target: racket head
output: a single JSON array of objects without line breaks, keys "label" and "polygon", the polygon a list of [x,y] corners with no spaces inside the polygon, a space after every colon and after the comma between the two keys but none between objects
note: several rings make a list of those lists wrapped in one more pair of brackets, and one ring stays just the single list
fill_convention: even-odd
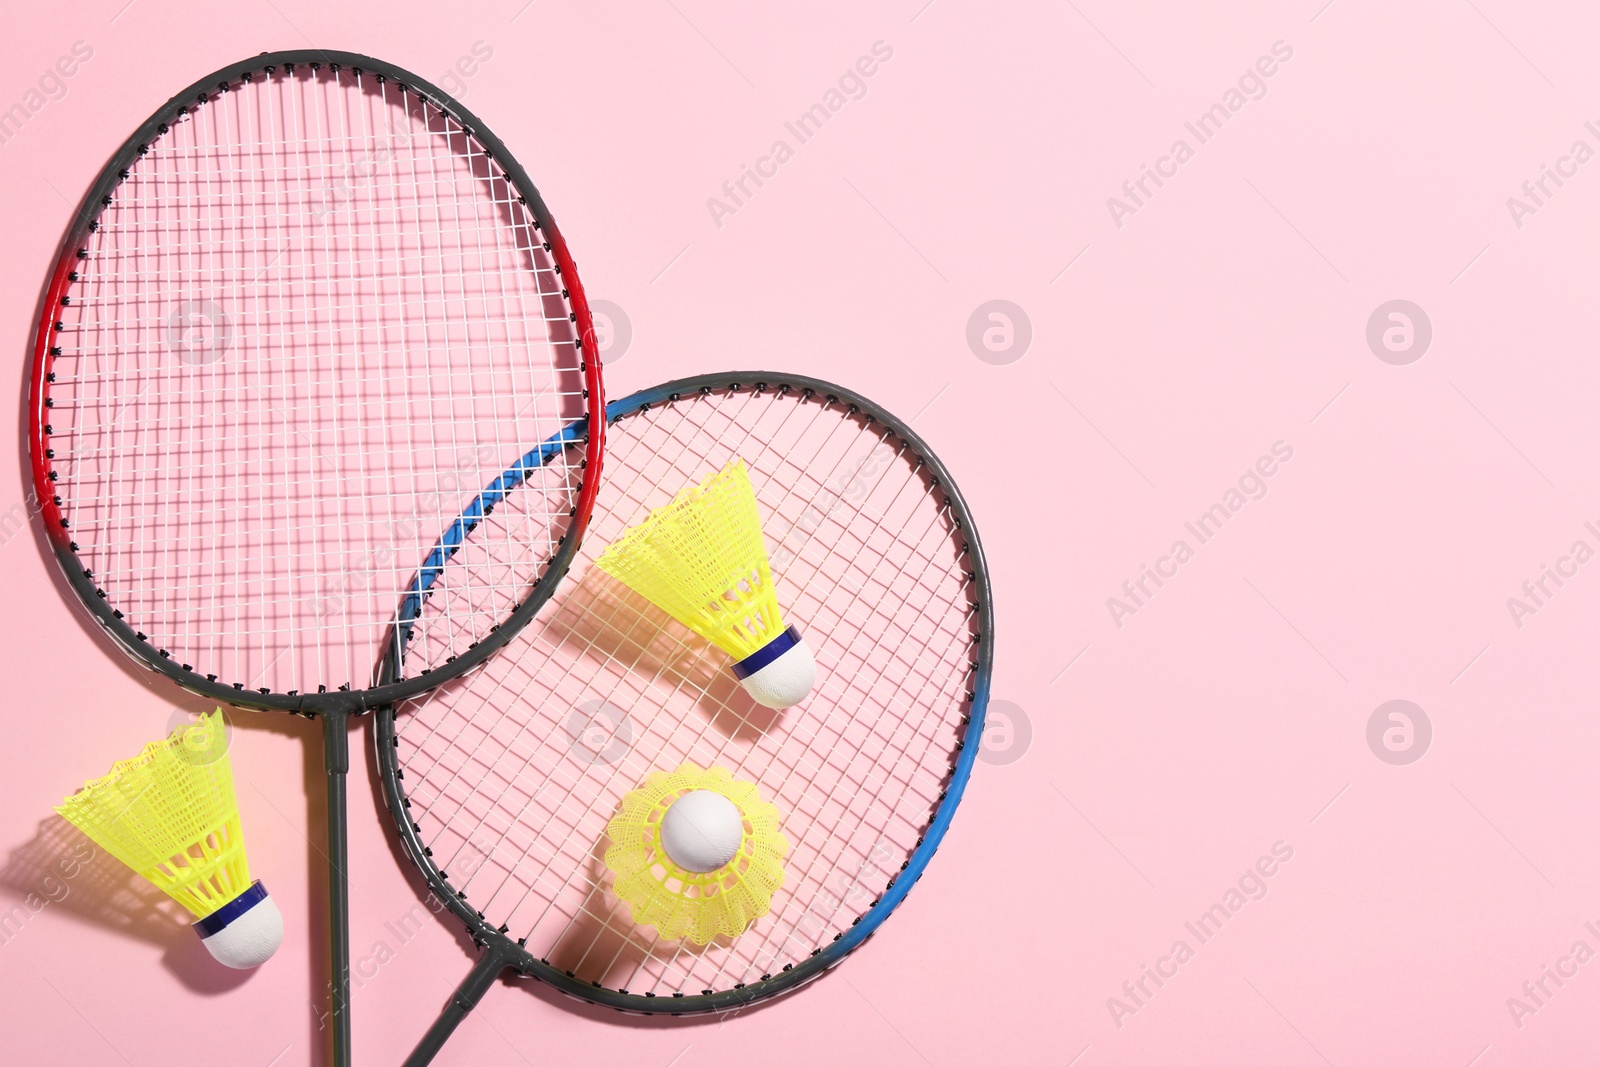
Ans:
[{"label": "racket head", "polygon": [[[981,740],[993,662],[993,612],[986,564],[969,511],[942,464],[907,425],[852,391],[804,376],[754,371],[687,378],[609,404],[608,471],[589,540],[560,591],[502,655],[424,696],[378,712],[374,737],[387,803],[408,856],[477,943],[516,970],[578,999],[630,1012],[677,1015],[725,1011],[791,991],[839,962],[876,930],[920,878],[963,797]],[[727,657],[591,566],[607,541],[736,451],[751,465],[785,617],[798,622],[816,648],[819,685],[805,703],[779,714],[754,706],[726,669]],[[682,754],[702,756],[705,739],[784,812],[791,879],[773,900],[774,911],[740,936],[699,947],[653,940],[604,889],[601,836],[619,798],[652,770],[673,770]],[[788,786],[800,772],[780,773],[787,738],[809,729],[832,740],[806,752],[825,761],[862,756],[876,733],[926,745],[915,760],[889,760],[866,774],[881,789],[890,778],[902,793],[874,825],[851,826],[847,845]],[[822,542],[844,543],[866,533],[855,558],[908,559],[920,549],[931,554],[917,581],[903,571],[857,574],[860,590],[809,589],[839,562]],[[574,708],[628,718],[631,740],[578,754]],[[736,435],[747,420],[828,454],[828,468],[808,472],[806,457]],[[900,721],[889,721],[886,675],[908,678],[921,670],[921,688]],[[688,717],[697,739],[660,742],[651,719],[661,705]],[[541,833],[568,824],[574,848],[538,858]],[[843,616],[853,595],[882,623],[853,634]],[[551,765],[564,782],[554,798],[527,800]],[[891,668],[870,658],[891,636],[899,642]],[[715,409],[731,402],[767,407],[720,420]],[[914,533],[884,528],[886,518],[934,523]],[[581,868],[576,908],[563,861]],[[701,984],[710,957],[727,980]],[[549,937],[551,915],[579,935]],[[781,942],[762,928],[776,917],[784,924]],[[926,626],[936,596],[948,614]],[[919,496],[908,509],[897,496],[911,486]],[[797,872],[795,865],[821,862],[827,869]],[[769,759],[749,758],[771,739]],[[798,902],[801,917],[781,913]]]},{"label": "racket head", "polygon": [[[480,119],[436,86],[392,64],[351,52],[295,50],[264,53],[201,78],[160,107],[113,155],[74,216],[50,277],[35,338],[28,415],[33,480],[47,537],[69,585],[97,623],[130,657],[194,692],[243,707],[352,714],[430,687],[481,662],[532,616],[569,564],[592,509],[604,444],[603,387],[588,302],[566,243],[524,168]],[[481,591],[482,624],[426,674],[379,686],[376,665],[395,637],[416,561],[450,518],[527,445],[570,424],[581,438],[560,466],[538,471],[542,527],[525,526],[515,583]],[[272,472],[254,482],[238,475],[262,463]]]}]

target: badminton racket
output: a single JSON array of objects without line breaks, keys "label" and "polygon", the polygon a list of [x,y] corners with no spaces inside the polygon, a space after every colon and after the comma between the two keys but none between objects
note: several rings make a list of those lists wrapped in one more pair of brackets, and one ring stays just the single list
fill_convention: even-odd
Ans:
[{"label": "badminton racket", "polygon": [[[859,395],[818,380],[752,372],[685,379],[612,402],[605,471],[588,536],[567,580],[500,655],[441,687],[379,710],[374,731],[386,799],[405,848],[448,913],[463,923],[482,954],[407,1063],[427,1064],[502,972],[538,979],[577,999],[632,1012],[673,1015],[732,1010],[797,988],[856,950],[903,900],[945,835],[973,767],[988,699],[994,632],[987,573],[970,514],[944,468],[910,427]],[[757,495],[778,598],[814,647],[818,682],[804,703],[781,713],[756,705],[729,670],[727,656],[592,564],[606,545],[686,486],[695,485],[736,458],[744,459]],[[784,880],[766,913],[740,935],[698,946],[635,923],[615,894],[604,861],[606,829],[623,796],[654,771],[671,771],[686,761],[753,782],[780,813],[788,847]],[[443,581],[420,611],[419,625],[450,601]],[[386,677],[402,679],[414,671],[405,654],[386,661]]]},{"label": "badminton racket", "polygon": [[[50,543],[72,592],[124,653],[190,691],[244,708],[290,712],[322,719],[327,789],[331,1033],[335,1063],[349,1063],[345,784],[348,719],[458,676],[507,642],[564,574],[587,521],[596,488],[605,422],[589,309],[569,252],[526,172],[480,120],[436,87],[393,65],[354,54],[309,50],[266,53],[205,76],[161,107],[115,152],[75,216],[48,284],[35,349],[29,411],[33,474]],[[485,556],[424,636],[400,615],[422,566],[439,566],[456,551],[439,532],[472,529],[490,483],[510,505],[474,538]],[[410,640],[412,672],[380,683],[377,674],[386,649]],[[560,434],[569,446],[525,462],[528,443]]]}]

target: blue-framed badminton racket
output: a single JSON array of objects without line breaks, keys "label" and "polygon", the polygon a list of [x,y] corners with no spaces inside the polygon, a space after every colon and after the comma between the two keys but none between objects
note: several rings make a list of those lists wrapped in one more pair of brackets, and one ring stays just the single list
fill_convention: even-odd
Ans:
[{"label": "blue-framed badminton racket", "polygon": [[[910,427],[862,396],[825,382],[778,373],[735,373],[684,379],[609,404],[606,468],[587,535],[565,580],[497,656],[426,694],[379,711],[374,734],[386,797],[404,848],[483,953],[407,1063],[427,1064],[502,972],[535,978],[582,1000],[633,1012],[683,1014],[731,1010],[798,988],[858,948],[905,898],[947,833],[975,762],[989,693],[994,628],[988,576],[971,516],[945,468]],[[738,459],[743,461],[756,497],[771,574],[786,620],[803,630],[816,658],[816,686],[802,704],[780,712],[760,706],[739,683],[726,653],[593,564],[626,529]],[[640,918],[642,910],[618,888],[616,820],[627,799],[685,764],[750,784],[777,813],[783,875],[765,911],[703,945]],[[386,683],[403,679],[429,659],[411,655],[432,629],[451,626],[453,586],[493,560],[473,556],[474,531],[454,526],[440,543],[461,542],[449,566],[424,565],[411,607],[415,632],[386,663]],[[536,466],[569,445],[552,437],[523,460]],[[750,801],[744,825],[747,841],[760,814]]]}]

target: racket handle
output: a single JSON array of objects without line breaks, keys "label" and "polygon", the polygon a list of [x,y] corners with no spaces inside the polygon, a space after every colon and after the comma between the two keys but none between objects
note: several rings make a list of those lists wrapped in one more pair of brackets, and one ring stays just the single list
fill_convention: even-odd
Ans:
[{"label": "racket handle", "polygon": [[501,973],[511,966],[510,954],[491,944],[486,949],[469,974],[457,988],[435,1022],[404,1063],[404,1067],[424,1067],[431,1062],[464,1018],[479,1002]]},{"label": "racket handle", "polygon": [[349,1006],[349,902],[346,869],[348,851],[346,777],[349,763],[348,742],[348,714],[342,711],[323,713],[326,786],[328,861],[328,934],[331,972],[329,1016],[331,1029],[332,1063],[337,1067],[350,1067],[352,1053],[351,1022]]}]

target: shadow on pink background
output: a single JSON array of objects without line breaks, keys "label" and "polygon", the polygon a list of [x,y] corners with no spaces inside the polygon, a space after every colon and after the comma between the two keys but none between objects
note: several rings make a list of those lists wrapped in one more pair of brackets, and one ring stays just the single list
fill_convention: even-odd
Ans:
[{"label": "shadow on pink background", "polygon": [[[851,961],[798,996],[729,1019],[643,1023],[520,987],[485,998],[439,1063],[967,1063],[980,1056],[1040,1064],[1550,1064],[1591,1049],[1600,993],[1599,730],[1592,649],[1600,602],[1593,234],[1600,230],[1599,74],[1587,52],[1600,20],[1572,4],[1303,2],[1132,8],[1089,0],[1001,9],[953,0],[766,10],[691,0],[621,4],[191,4],[117,0],[18,9],[0,49],[0,187],[8,217],[3,313],[19,393],[40,289],[70,211],[116,144],[163,100],[204,72],[260,50],[316,45],[377,54],[443,85],[492,125],[540,185],[609,324],[608,389],[616,397],[680,374],[775,367],[842,381],[911,420],[962,484],[990,555],[999,614],[995,727],[949,839],[905,907]],[[10,610],[0,617],[10,708],[0,788],[0,1022],[10,1063],[159,1063],[202,1055],[240,1065],[320,1063],[321,922],[312,724],[237,712],[234,757],[253,859],[291,924],[280,955],[244,980],[212,968],[176,923],[100,856],[66,878],[49,860],[76,847],[49,807],[196,702],[128,667],[65,603],[28,515],[22,460],[0,484],[0,550]],[[357,1062],[401,1060],[474,955],[457,929],[434,920],[387,834],[365,759],[353,767],[351,866]],[[836,88],[838,107],[802,140],[790,125]],[[82,41],[70,79],[48,75]]]}]

